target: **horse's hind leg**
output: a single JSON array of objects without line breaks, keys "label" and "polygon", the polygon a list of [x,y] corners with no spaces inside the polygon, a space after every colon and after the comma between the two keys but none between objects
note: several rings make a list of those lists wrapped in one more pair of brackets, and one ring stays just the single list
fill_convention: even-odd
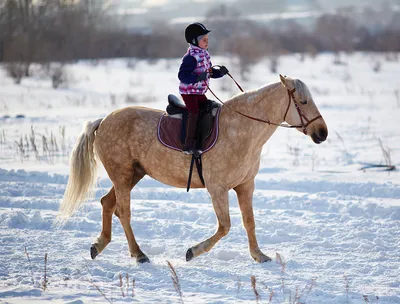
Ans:
[{"label": "horse's hind leg", "polygon": [[217,231],[211,237],[204,241],[192,247],[187,251],[186,256],[186,260],[189,261],[198,256],[204,253],[209,251],[219,240],[229,232],[230,227],[231,223],[230,224],[229,208],[228,189],[208,189],[211,196],[214,209],[215,213],[217,217],[218,223]]},{"label": "horse's hind leg", "polygon": [[91,258],[94,259],[99,253],[103,251],[106,246],[110,243],[111,239],[112,216],[116,209],[116,200],[114,187],[113,186],[109,192],[101,198],[102,210],[102,230],[100,235],[97,239],[95,243],[91,247]]},{"label": "horse's hind leg", "polygon": [[115,213],[119,219],[124,230],[126,237],[128,241],[129,249],[132,257],[135,257],[138,263],[150,262],[148,258],[141,250],[135,239],[132,228],[130,224],[131,219],[130,198],[130,194],[131,190],[146,174],[140,165],[134,166],[134,172],[125,172],[119,171],[117,178],[113,180],[115,188],[115,191],[117,206]]},{"label": "horse's hind leg", "polygon": [[242,221],[247,233],[250,253],[254,260],[261,263],[264,262],[271,261],[271,258],[262,253],[258,246],[258,244],[255,233],[255,224],[252,203],[253,194],[254,190],[254,181],[253,179],[245,183],[234,188],[237,194],[238,200],[242,215]]}]

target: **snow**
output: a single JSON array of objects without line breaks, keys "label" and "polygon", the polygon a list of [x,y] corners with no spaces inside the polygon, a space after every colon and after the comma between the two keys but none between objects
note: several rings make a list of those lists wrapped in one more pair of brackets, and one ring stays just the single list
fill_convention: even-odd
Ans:
[{"label": "snow", "polygon": [[[209,196],[205,190],[175,189],[146,177],[134,189],[131,196],[132,226],[141,248],[151,260],[151,264],[139,265],[129,256],[126,238],[117,218],[113,218],[113,241],[95,260],[90,260],[89,247],[101,231],[101,206],[98,199],[112,186],[102,168],[94,197],[63,227],[55,226],[55,218],[68,178],[68,154],[85,121],[103,117],[113,110],[132,104],[164,109],[168,93],[178,94],[176,73],[180,59],[152,62],[132,60],[86,61],[66,66],[69,86],[56,90],[52,89],[50,81],[39,73],[41,67],[35,66],[35,77],[23,80],[18,86],[0,68],[0,303],[119,303],[132,302],[155,303],[176,303],[181,301],[174,287],[167,261],[171,262],[177,273],[184,303],[242,303],[257,302],[250,276],[256,277],[256,288],[261,297],[260,303],[373,303],[385,304],[400,303],[400,182],[398,170],[389,172],[382,169],[361,169],[365,163],[385,164],[380,142],[390,153],[392,165],[399,167],[400,151],[399,119],[400,115],[399,82],[400,62],[386,60],[385,54],[357,53],[341,57],[346,64],[334,65],[331,53],[300,61],[298,54],[280,57],[279,72],[302,80],[308,85],[329,129],[328,141],[317,146],[307,137],[293,130],[279,129],[264,147],[253,202],[256,222],[256,232],[261,250],[274,259],[271,263],[259,264],[253,261],[248,252],[246,234],[242,226],[240,212],[234,193],[230,193],[231,231],[211,251],[189,262],[184,261],[186,250],[212,234],[217,225]],[[269,71],[266,60],[253,67],[248,82],[241,79],[235,58],[213,57],[213,63],[227,65],[232,74],[245,89],[253,89],[280,79]],[[224,100],[239,91],[229,78],[212,81],[212,89]],[[381,61],[381,71],[375,73],[372,68],[375,61]],[[43,137],[47,142],[49,149],[43,149]],[[136,281],[132,298],[132,280]],[[31,138],[37,146],[35,155]],[[278,256],[282,257],[284,265],[280,265]],[[124,284],[120,288],[120,273]]]}]

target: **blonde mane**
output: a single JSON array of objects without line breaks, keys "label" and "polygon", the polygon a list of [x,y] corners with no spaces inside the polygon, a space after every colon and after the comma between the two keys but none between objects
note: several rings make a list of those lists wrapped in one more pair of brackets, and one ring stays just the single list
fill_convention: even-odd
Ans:
[{"label": "blonde mane", "polygon": [[233,104],[237,102],[242,102],[246,101],[249,103],[257,103],[262,100],[263,100],[265,96],[273,92],[282,86],[280,82],[274,82],[276,83],[272,83],[262,86],[261,88],[243,92],[236,95],[235,95],[225,102],[227,103],[231,103]]}]

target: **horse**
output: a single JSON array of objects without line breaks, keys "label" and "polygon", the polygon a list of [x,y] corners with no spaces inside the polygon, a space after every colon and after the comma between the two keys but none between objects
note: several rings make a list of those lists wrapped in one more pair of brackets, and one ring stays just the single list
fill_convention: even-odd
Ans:
[{"label": "horse", "polygon": [[[272,260],[260,250],[256,236],[252,200],[255,184],[255,178],[259,169],[262,148],[279,126],[293,127],[310,137],[314,143],[319,144],[326,140],[328,133],[327,126],[316,105],[306,84],[298,79],[280,75],[280,81],[266,85],[256,90],[241,93],[226,101],[221,108],[218,139],[214,147],[202,155],[204,186],[197,174],[192,177],[192,188],[206,188],[211,198],[217,221],[216,232],[210,237],[187,250],[186,255],[187,262],[211,250],[220,239],[228,234],[231,225],[229,211],[228,191],[232,189],[236,192],[242,217],[242,222],[247,234],[249,251],[252,258],[261,263]],[[101,161],[113,185],[109,192],[101,198],[102,212],[102,231],[89,250],[93,260],[111,241],[112,214],[118,217],[126,235],[131,256],[139,263],[151,262],[140,248],[136,240],[131,227],[130,193],[134,186],[146,175],[162,183],[175,187],[186,188],[191,156],[162,145],[157,138],[157,125],[164,111],[138,106],[132,106],[114,111],[104,118],[85,123],[82,134],[78,138],[70,157],[70,175],[59,211],[59,219],[66,220],[89,198],[89,194],[96,180],[97,158]]]}]

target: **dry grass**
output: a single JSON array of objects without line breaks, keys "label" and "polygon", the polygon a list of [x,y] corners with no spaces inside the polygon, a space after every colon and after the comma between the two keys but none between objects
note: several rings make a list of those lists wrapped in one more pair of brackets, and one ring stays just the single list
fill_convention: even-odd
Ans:
[{"label": "dry grass", "polygon": [[166,261],[171,273],[171,278],[175,289],[179,297],[181,303],[184,303],[183,300],[182,294],[181,287],[179,280],[179,278],[175,269],[171,263],[168,260]]},{"label": "dry grass", "polygon": [[287,147],[289,155],[293,156],[293,160],[292,165],[295,167],[299,166],[299,158],[301,150],[298,146],[287,145]]},{"label": "dry grass", "polygon": [[0,144],[1,148],[6,142],[6,139],[5,130],[2,130],[0,133]]},{"label": "dry grass", "polygon": [[112,300],[108,299],[107,297],[101,289],[94,283],[90,280],[89,281],[89,282],[103,297],[106,301],[112,304],[113,303]]},{"label": "dry grass", "polygon": [[[29,134],[21,134],[19,140],[14,141],[16,153],[19,157],[21,162],[25,160],[35,160],[39,162],[43,161],[49,163],[54,163],[57,159],[62,160],[68,157],[68,153],[69,153],[66,141],[65,130],[65,126],[59,126],[58,134],[51,131],[49,135],[47,130],[45,134],[38,134],[33,126],[31,126],[31,130]],[[5,134],[4,132],[0,134],[0,145],[6,144]]]},{"label": "dry grass", "polygon": [[[292,290],[289,295],[285,294],[285,285],[283,275],[286,271],[287,263],[281,254],[276,253],[276,263],[281,266],[282,280],[282,298],[277,297],[281,292],[277,293],[262,282],[257,281],[256,277],[253,274],[250,278],[251,287],[254,294],[256,303],[261,303],[262,299],[262,292],[265,292],[265,299],[264,303],[273,304],[271,303],[284,304],[306,304],[310,294],[316,285],[316,279],[312,279],[302,288],[296,287],[294,293]],[[121,298],[127,298],[131,290],[131,294],[132,298],[135,297],[135,279],[130,280],[128,273],[124,275],[121,272],[118,276],[119,284],[115,287],[120,289],[121,294]],[[176,292],[179,298],[179,303],[184,303],[181,286],[177,272],[173,265],[168,261],[166,261],[168,266],[173,284]],[[112,298],[112,293],[115,288],[111,288],[111,297],[108,297],[104,291],[95,283],[91,277],[86,281],[96,289],[103,298],[109,303],[113,303],[115,299]],[[44,291],[48,290],[49,281],[47,273],[48,263],[48,254],[45,252],[44,261],[44,272],[41,286]],[[372,303],[379,304],[379,296],[370,296],[363,294],[362,298],[365,303]],[[345,283],[345,290],[347,299],[346,303],[350,303],[349,296],[350,283],[347,275],[343,275]],[[237,288],[237,297],[245,286],[238,275],[236,284]],[[24,251],[29,263],[32,280],[32,284],[34,285],[34,278],[32,270],[31,259],[26,247]],[[86,272],[90,275],[89,266],[85,263]],[[257,288],[257,283],[264,288],[261,289]]]},{"label": "dry grass", "polygon": [[48,255],[49,254],[45,253],[44,260],[44,278],[42,284],[43,291],[46,291],[48,283],[47,274],[47,261]]},{"label": "dry grass", "polygon": [[382,154],[383,160],[385,164],[377,164],[365,163],[363,167],[359,170],[364,170],[374,168],[383,168],[388,172],[396,170],[396,166],[392,165],[391,153],[391,149],[387,147],[384,146],[382,141],[380,140],[382,139],[378,139]]},{"label": "dry grass", "polygon": [[119,276],[120,284],[120,288],[122,297],[126,297],[125,296],[123,288],[123,282],[122,275],[120,272]]},{"label": "dry grass", "polygon": [[237,288],[237,296],[238,296],[241,290],[242,286],[242,284],[239,276],[237,276],[237,280],[236,284]]},{"label": "dry grass", "polygon": [[384,146],[380,138],[379,141],[379,142],[383,157],[387,167],[388,172],[396,169],[394,165],[392,165],[391,154],[391,149],[387,147]]},{"label": "dry grass", "polygon": [[349,281],[347,276],[346,275],[342,276],[344,277],[345,283],[345,288],[346,294],[347,304],[349,301]]},{"label": "dry grass", "polygon": [[260,303],[258,302],[261,301],[261,297],[258,291],[257,292],[256,283],[256,279],[254,275],[252,276],[251,277],[251,283],[253,291],[255,295],[256,301],[256,303]]},{"label": "dry grass", "polygon": [[31,276],[32,283],[33,287],[35,285],[33,273],[32,268],[32,266],[29,254],[27,251],[26,245],[24,248],[25,254],[27,257],[29,264],[29,268]]}]

